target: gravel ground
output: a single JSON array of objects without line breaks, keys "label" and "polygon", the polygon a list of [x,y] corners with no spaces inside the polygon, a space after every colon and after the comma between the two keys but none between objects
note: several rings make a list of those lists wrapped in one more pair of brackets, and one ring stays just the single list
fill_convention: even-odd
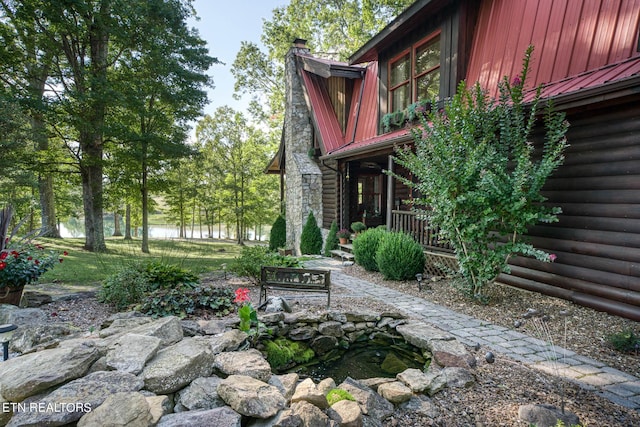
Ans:
[{"label": "gravel ground", "polygon": [[[538,403],[560,404],[562,388],[567,409],[579,416],[583,426],[640,426],[640,412],[622,407],[576,385],[522,365],[518,362],[497,355],[495,364],[487,364],[482,356],[487,349],[479,349],[478,354],[478,367],[474,370],[477,380],[475,385],[466,389],[445,390],[432,398],[438,414],[434,417],[427,417],[411,411],[398,411],[383,424],[387,427],[445,426],[528,426],[518,419],[518,407],[523,404]],[[640,324],[575,305],[566,301],[496,284],[488,290],[489,303],[481,304],[468,300],[446,280],[429,283],[431,289],[418,291],[415,281],[403,282],[384,281],[379,274],[367,272],[357,265],[344,268],[345,273],[413,295],[480,319],[511,328],[531,308],[549,315],[548,328],[554,343],[605,363],[612,367],[640,377],[640,355],[617,352],[608,345],[606,338],[608,334],[631,329],[640,335]],[[67,321],[86,331],[99,328],[100,324],[114,312],[110,307],[99,303],[92,297],[86,295],[81,299],[60,300],[42,307],[49,312],[52,322]],[[383,311],[392,308],[381,303],[361,298],[350,298],[337,289],[332,294],[332,309],[345,310],[359,307]],[[257,303],[258,289],[239,278],[222,279],[209,277],[202,280],[214,286],[250,287],[252,302]],[[293,309],[324,309],[326,296],[315,297],[287,298]],[[524,323],[523,332],[536,336]],[[558,316],[560,311],[567,311],[567,316]]]}]

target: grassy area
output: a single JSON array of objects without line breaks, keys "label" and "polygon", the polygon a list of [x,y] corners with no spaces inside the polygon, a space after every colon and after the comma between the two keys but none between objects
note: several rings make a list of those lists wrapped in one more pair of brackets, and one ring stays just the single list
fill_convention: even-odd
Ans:
[{"label": "grassy area", "polygon": [[48,249],[54,249],[68,252],[62,264],[57,266],[41,277],[40,283],[57,282],[76,285],[89,284],[94,284],[103,280],[123,266],[142,260],[160,260],[164,262],[179,265],[197,274],[201,274],[221,269],[222,263],[228,263],[240,253],[241,247],[231,243],[213,240],[149,240],[150,254],[143,254],[140,250],[141,240],[137,239],[126,241],[121,238],[110,238],[106,240],[108,252],[97,254],[83,250],[84,239],[64,238],[66,239],[42,239],[43,245]]}]

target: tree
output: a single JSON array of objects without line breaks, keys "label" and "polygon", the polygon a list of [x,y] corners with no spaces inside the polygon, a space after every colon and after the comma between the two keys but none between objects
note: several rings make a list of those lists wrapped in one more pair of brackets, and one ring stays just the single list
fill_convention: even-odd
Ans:
[{"label": "tree", "polygon": [[273,224],[271,229],[269,243],[269,250],[275,251],[279,248],[284,247],[286,243],[286,223],[285,218],[281,215],[279,215]]},{"label": "tree", "polygon": [[[284,103],[284,57],[294,39],[300,37],[308,40],[308,46],[315,52],[343,60],[355,51],[411,4],[415,0],[331,0],[319,2],[314,0],[292,0],[288,5],[273,9],[271,20],[264,21],[261,39],[267,51],[263,52],[253,43],[243,42],[234,62],[231,70],[235,78],[235,89],[238,94],[249,93],[254,100],[270,106],[269,116],[281,114]],[[254,107],[260,105],[255,101]]]},{"label": "tree", "polygon": [[564,161],[563,152],[567,144],[565,134],[568,127],[563,114],[554,112],[550,102],[544,118],[546,132],[543,145],[536,148],[530,138],[537,119],[540,90],[532,102],[525,106],[523,102],[523,92],[532,51],[530,46],[525,55],[522,73],[511,82],[505,77],[499,85],[500,99],[496,101],[489,99],[478,84],[468,90],[462,81],[456,94],[446,105],[443,111],[434,110],[421,120],[423,126],[414,131],[415,152],[408,148],[398,150],[396,161],[407,168],[415,178],[414,182],[398,176],[403,182],[419,190],[423,196],[418,202],[418,213],[429,220],[432,226],[440,228],[442,237],[449,240],[455,251],[460,273],[471,296],[483,299],[482,290],[501,273],[510,271],[507,263],[510,257],[517,254],[533,257],[542,261],[553,261],[553,256],[523,241],[522,236],[530,226],[540,222],[555,222],[561,210],[542,204],[546,199],[540,191],[549,175]]},{"label": "tree", "polygon": [[300,249],[303,254],[321,254],[322,246],[323,241],[321,231],[314,216],[312,211],[310,211],[308,217],[301,234]]}]

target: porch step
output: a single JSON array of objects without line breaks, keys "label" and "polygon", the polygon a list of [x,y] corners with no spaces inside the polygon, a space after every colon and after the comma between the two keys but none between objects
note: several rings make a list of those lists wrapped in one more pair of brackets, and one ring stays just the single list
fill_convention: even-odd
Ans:
[{"label": "porch step", "polygon": [[349,244],[339,244],[340,249],[343,251],[351,253],[353,252],[353,244],[351,243],[347,243]]},{"label": "porch step", "polygon": [[346,260],[351,261],[355,258],[353,254],[349,252],[338,249],[336,249],[331,251],[332,256],[342,259],[343,261]]}]

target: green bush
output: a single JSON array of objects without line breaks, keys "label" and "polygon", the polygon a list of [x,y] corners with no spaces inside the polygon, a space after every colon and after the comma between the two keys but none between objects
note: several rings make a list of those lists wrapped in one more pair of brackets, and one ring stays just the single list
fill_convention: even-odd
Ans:
[{"label": "green bush", "polygon": [[371,228],[358,235],[358,238],[353,241],[353,251],[356,263],[360,265],[368,271],[379,271],[378,265],[376,259],[376,253],[381,240],[387,233],[384,228]]},{"label": "green bush", "polygon": [[213,311],[216,316],[223,316],[228,314],[235,309],[234,299],[235,295],[233,291],[225,288],[197,287],[193,287],[186,285],[182,285],[175,288],[159,288],[149,293],[142,304],[138,307],[138,311],[154,317],[175,316],[182,318],[195,313],[199,309],[204,309]]},{"label": "green bush", "polygon": [[230,265],[229,270],[236,275],[249,278],[256,284],[260,282],[261,266],[267,266],[290,267],[300,267],[300,263],[295,257],[287,256],[282,256],[269,251],[268,247],[264,246],[246,246],[242,248],[240,256],[234,259]]},{"label": "green bush", "polygon": [[285,218],[281,215],[279,215],[273,224],[271,229],[269,243],[269,251],[275,251],[279,248],[286,246],[286,223]]},{"label": "green bush", "polygon": [[317,224],[317,223],[312,211],[310,211],[306,223],[302,229],[300,247],[302,254],[321,254],[323,241],[321,231]]},{"label": "green bush", "polygon": [[331,224],[325,243],[324,250],[324,256],[331,257],[331,251],[338,248],[338,238],[336,234],[338,230],[337,222],[334,220]]},{"label": "green bush", "polygon": [[405,280],[414,278],[417,273],[422,273],[424,269],[425,257],[422,247],[407,234],[396,232],[386,234],[380,243],[376,253],[376,261],[380,271],[386,279],[397,280]]},{"label": "green bush", "polygon": [[626,329],[624,331],[608,335],[607,340],[612,347],[619,351],[623,352],[638,351],[640,348],[640,336],[635,334],[632,329]]},{"label": "green bush", "polygon": [[105,280],[101,289],[98,294],[98,299],[102,302],[114,305],[116,309],[121,310],[140,302],[151,292],[158,289],[192,288],[198,285],[200,279],[196,275],[178,266],[158,261],[151,261],[140,263],[133,263],[126,266]]},{"label": "green bush", "polygon": [[110,276],[103,282],[102,287],[99,291],[97,296],[99,301],[105,303],[114,305],[116,309],[121,310],[128,308],[128,307],[141,301],[143,297],[148,290],[149,286],[148,278],[139,266],[133,265],[125,268]]},{"label": "green bush", "polygon": [[354,233],[360,233],[366,230],[367,227],[366,226],[363,222],[357,221],[352,223],[351,224],[351,229],[352,229]]}]

